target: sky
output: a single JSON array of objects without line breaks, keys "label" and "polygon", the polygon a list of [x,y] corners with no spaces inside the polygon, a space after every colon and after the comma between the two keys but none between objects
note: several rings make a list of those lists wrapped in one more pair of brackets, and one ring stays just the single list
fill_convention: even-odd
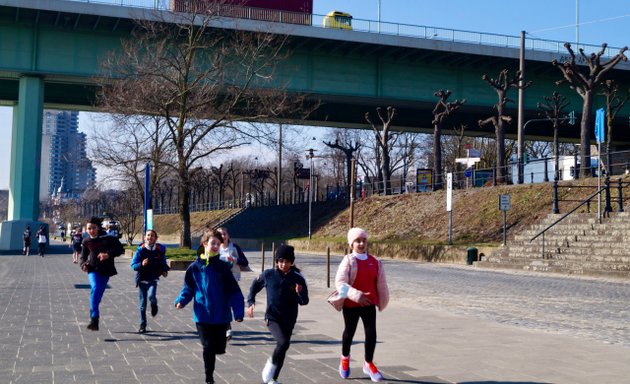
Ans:
[{"label": "sky", "polygon": [[[599,45],[604,42],[613,47],[621,47],[630,44],[630,0],[532,0],[516,2],[501,0],[449,0],[447,9],[442,1],[424,0],[314,0],[313,14],[323,15],[333,10],[350,13],[354,19],[378,20],[380,3],[380,21],[387,22],[435,27],[518,36],[521,31],[526,31],[528,37],[542,39],[575,42],[578,36],[581,43]],[[9,180],[10,140],[12,121],[12,109],[8,107],[0,107],[0,189],[8,189]],[[80,114],[79,129],[88,133],[93,123],[87,114]],[[137,5],[147,0],[133,0]]]}]

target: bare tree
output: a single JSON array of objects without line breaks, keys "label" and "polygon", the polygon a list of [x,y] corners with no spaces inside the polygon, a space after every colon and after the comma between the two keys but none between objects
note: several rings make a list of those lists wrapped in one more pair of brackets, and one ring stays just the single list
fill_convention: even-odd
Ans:
[{"label": "bare tree", "polygon": [[163,117],[169,141],[175,154],[174,166],[178,185],[178,207],[181,225],[180,247],[191,247],[191,237],[189,204],[191,188],[190,172],[199,160],[219,151],[239,146],[245,126],[236,123],[289,116],[302,101],[297,97],[289,98],[286,93],[264,86],[274,79],[275,64],[284,57],[283,49],[286,36],[213,28],[209,23],[218,16],[218,5],[205,4],[203,14],[187,13],[174,13],[175,22],[137,21],[137,26],[130,38],[124,41],[119,52],[115,52],[103,63],[104,73],[111,80],[103,82],[99,102],[106,109],[125,115],[155,115]]},{"label": "bare tree", "polygon": [[378,147],[380,150],[380,172],[382,176],[383,187],[385,196],[391,194],[391,180],[390,157],[390,151],[397,139],[398,135],[397,133],[390,131],[392,122],[396,114],[396,109],[390,106],[387,109],[387,116],[383,115],[380,107],[376,108],[377,115],[381,123],[379,128],[373,122],[368,111],[365,115],[366,121],[370,124],[374,133]]},{"label": "bare tree", "polygon": [[602,85],[603,91],[599,94],[605,96],[606,102],[606,123],[607,127],[606,148],[606,163],[607,175],[610,175],[612,170],[611,165],[611,150],[610,146],[613,138],[613,122],[619,112],[627,102],[630,96],[630,89],[626,91],[625,95],[621,96],[619,94],[619,85],[612,80],[606,80]]},{"label": "bare tree", "polygon": [[552,124],[553,128],[553,145],[554,167],[554,179],[559,180],[559,145],[558,138],[560,126],[566,122],[566,114],[562,111],[570,104],[564,96],[555,91],[554,90],[551,97],[548,96],[544,96],[544,103],[537,103],[537,106]]},{"label": "bare tree", "polygon": [[432,124],[434,128],[434,142],[433,153],[435,172],[434,190],[442,189],[442,180],[443,176],[442,161],[442,154],[441,137],[444,121],[456,110],[466,102],[466,100],[456,100],[453,102],[447,102],[447,101],[451,94],[450,90],[446,90],[441,89],[433,94],[439,98],[432,112],[433,116]]},{"label": "bare tree", "polygon": [[[337,137],[334,143],[327,141],[322,142],[331,149],[335,149],[341,151],[345,155],[346,171],[346,188],[349,188],[353,184],[352,175],[352,160],[354,157],[355,152],[357,152],[361,146],[360,142],[357,139],[353,144],[351,140],[345,141],[345,143],[339,144],[339,138]],[[349,189],[347,194],[349,197]]]},{"label": "bare tree", "polygon": [[488,83],[496,92],[498,97],[498,101],[494,106],[497,112],[496,116],[489,117],[484,120],[479,120],[479,126],[481,127],[487,124],[492,123],[495,129],[496,145],[496,165],[497,181],[503,184],[506,180],[506,168],[505,137],[505,123],[511,124],[512,117],[506,114],[505,107],[508,102],[515,102],[507,97],[508,91],[513,88],[520,89],[525,89],[531,85],[531,81],[521,86],[519,84],[522,80],[522,75],[520,71],[516,71],[515,75],[510,78],[508,69],[503,69],[500,73],[497,79],[490,78],[486,73],[481,78]]},{"label": "bare tree", "polygon": [[586,68],[577,64],[575,53],[571,47],[571,43],[565,43],[564,46],[568,50],[570,57],[569,61],[559,63],[555,58],[551,64],[562,72],[564,78],[556,82],[557,85],[567,83],[571,89],[575,90],[583,100],[582,111],[582,116],[580,130],[580,175],[587,176],[591,175],[590,142],[590,137],[592,126],[592,109],[593,93],[598,85],[604,81],[604,76],[621,61],[628,61],[624,53],[629,47],[622,47],[619,53],[604,64],[601,64],[601,56],[605,53],[607,46],[606,42],[602,44],[602,49],[597,53],[591,53],[588,57],[584,52],[583,48],[579,48],[579,52],[580,56],[587,65],[587,71],[582,70]]}]

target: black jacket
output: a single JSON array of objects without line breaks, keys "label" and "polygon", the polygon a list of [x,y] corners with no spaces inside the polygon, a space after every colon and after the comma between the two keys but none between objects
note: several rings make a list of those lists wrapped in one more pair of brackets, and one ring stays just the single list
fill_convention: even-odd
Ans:
[{"label": "black jacket", "polygon": [[[96,238],[87,238],[83,240],[83,245],[80,260],[80,266],[87,265],[87,272],[96,272],[103,275],[112,276],[117,274],[114,261],[114,257],[120,256],[124,252],[124,248],[117,238],[102,233]],[[97,255],[102,252],[108,253],[109,258],[103,261],[98,260]]]},{"label": "black jacket", "polygon": [[[304,277],[293,266],[286,275],[276,268],[266,270],[256,279],[252,283],[247,301],[249,305],[255,304],[255,295],[265,287],[267,295],[267,306],[265,315],[265,319],[275,321],[285,325],[293,326],[297,320],[298,310],[298,305],[307,305],[309,301],[308,290]],[[300,294],[296,294],[295,287],[296,283],[302,285],[302,290]]]}]

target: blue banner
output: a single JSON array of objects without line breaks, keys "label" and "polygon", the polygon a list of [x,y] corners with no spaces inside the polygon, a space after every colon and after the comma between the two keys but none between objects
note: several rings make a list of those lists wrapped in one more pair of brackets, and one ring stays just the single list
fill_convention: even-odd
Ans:
[{"label": "blue banner", "polygon": [[603,143],[605,140],[605,112],[604,108],[600,108],[596,110],[595,127],[595,138],[597,143]]}]

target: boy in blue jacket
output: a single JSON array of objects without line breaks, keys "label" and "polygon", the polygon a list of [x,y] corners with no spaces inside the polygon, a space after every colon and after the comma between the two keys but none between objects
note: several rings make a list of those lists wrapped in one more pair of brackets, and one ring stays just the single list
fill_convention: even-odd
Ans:
[{"label": "boy in blue jacket", "polygon": [[287,350],[289,349],[292,332],[298,316],[298,305],[307,305],[309,301],[308,290],[304,277],[299,273],[299,269],[294,266],[295,256],[293,246],[281,245],[276,251],[276,268],[266,270],[256,279],[252,283],[247,301],[248,305],[247,313],[249,317],[253,317],[256,294],[266,287],[267,303],[265,315],[267,326],[276,341],[276,345],[271,358],[267,362],[262,372],[263,383],[276,384],[280,371],[283,365]]},{"label": "boy in blue jacket", "polygon": [[223,241],[221,233],[215,230],[207,230],[201,240],[204,250],[203,254],[189,266],[185,274],[184,286],[175,302],[176,308],[180,309],[186,306],[190,301],[194,299],[193,314],[193,319],[196,325],[203,350],[206,383],[214,383],[213,374],[215,367],[216,355],[225,353],[227,340],[226,335],[227,328],[232,319],[232,310],[235,321],[242,322],[244,314],[244,298],[238,284],[231,272],[229,264],[224,262],[218,257],[220,245]]},{"label": "boy in blue jacket", "polygon": [[157,290],[157,286],[160,276],[167,277],[170,268],[167,263],[165,247],[157,242],[158,236],[157,232],[152,229],[148,229],[145,235],[145,242],[138,247],[135,252],[131,262],[131,267],[136,273],[136,285],[139,289],[140,324],[139,333],[145,333],[147,324],[146,312],[147,304],[147,297],[151,305],[151,316],[154,317],[158,314]]}]

